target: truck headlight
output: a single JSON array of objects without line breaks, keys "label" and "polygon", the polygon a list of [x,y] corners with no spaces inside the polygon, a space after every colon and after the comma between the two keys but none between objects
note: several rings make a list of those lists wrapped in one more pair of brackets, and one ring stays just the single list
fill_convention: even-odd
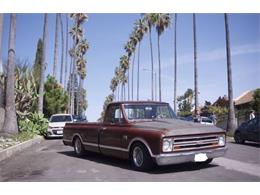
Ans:
[{"label": "truck headlight", "polygon": [[221,146],[225,146],[225,135],[221,135],[220,137],[219,135],[218,141],[218,145]]},{"label": "truck headlight", "polygon": [[173,140],[170,138],[164,138],[163,140],[162,151],[164,152],[168,152],[172,151],[173,147]]}]

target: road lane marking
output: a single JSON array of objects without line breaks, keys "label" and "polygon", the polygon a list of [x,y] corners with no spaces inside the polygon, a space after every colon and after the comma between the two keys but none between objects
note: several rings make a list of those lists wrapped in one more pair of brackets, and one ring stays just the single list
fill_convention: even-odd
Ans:
[{"label": "road lane marking", "polygon": [[218,165],[225,167],[226,169],[233,170],[245,173],[259,177],[260,177],[260,165],[258,165],[250,163],[243,162],[226,158],[222,157],[221,157],[214,159],[214,161],[213,162]]}]

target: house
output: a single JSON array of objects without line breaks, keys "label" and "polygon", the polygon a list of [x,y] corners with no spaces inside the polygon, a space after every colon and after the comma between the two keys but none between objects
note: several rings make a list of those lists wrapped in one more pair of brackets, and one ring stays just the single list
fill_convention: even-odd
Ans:
[{"label": "house", "polygon": [[234,103],[236,110],[240,111],[242,110],[246,110],[251,107],[250,106],[250,105],[253,100],[254,90],[250,90],[252,91],[247,91],[243,93],[238,97],[235,100],[234,98]]}]

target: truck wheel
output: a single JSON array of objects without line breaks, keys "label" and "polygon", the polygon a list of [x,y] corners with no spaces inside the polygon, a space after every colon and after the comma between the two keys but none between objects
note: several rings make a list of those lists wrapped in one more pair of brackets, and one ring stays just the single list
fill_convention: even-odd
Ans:
[{"label": "truck wheel", "polygon": [[245,139],[244,141],[240,132],[236,132],[234,136],[235,142],[239,144],[243,144],[245,141]]},{"label": "truck wheel", "polygon": [[131,161],[133,166],[135,170],[142,171],[148,170],[152,168],[154,164],[153,165],[153,161],[147,149],[143,144],[139,143],[135,143],[132,148],[131,153]]},{"label": "truck wheel", "polygon": [[83,144],[82,145],[81,141],[79,137],[76,137],[73,143],[74,143],[74,150],[77,156],[83,156],[85,154],[85,150]]}]

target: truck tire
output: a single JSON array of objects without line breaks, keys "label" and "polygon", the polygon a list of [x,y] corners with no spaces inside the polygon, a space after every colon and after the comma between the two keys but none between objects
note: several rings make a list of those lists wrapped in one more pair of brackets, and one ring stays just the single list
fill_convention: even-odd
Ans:
[{"label": "truck tire", "polygon": [[131,162],[134,169],[138,171],[145,171],[150,170],[153,166],[154,164],[152,159],[146,147],[142,144],[137,142],[138,143],[134,143],[134,146],[133,144],[132,149],[130,155]]},{"label": "truck tire", "polygon": [[74,150],[77,156],[83,156],[85,154],[85,150],[80,138],[79,137],[75,137],[77,138],[74,138],[73,144],[74,148]]}]

